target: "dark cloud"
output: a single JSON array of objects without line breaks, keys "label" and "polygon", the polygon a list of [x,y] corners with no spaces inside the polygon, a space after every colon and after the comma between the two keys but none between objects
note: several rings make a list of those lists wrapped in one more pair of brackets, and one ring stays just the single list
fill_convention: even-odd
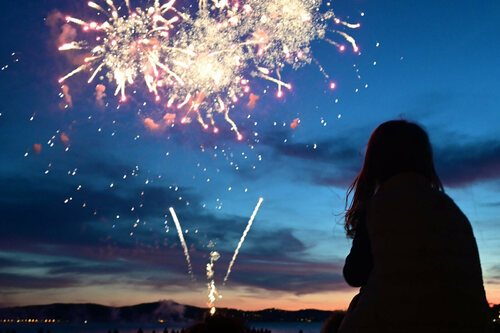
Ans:
[{"label": "dark cloud", "polygon": [[72,278],[60,277],[37,276],[22,274],[0,273],[0,285],[2,290],[9,289],[41,289],[62,288],[73,287],[79,285],[78,281]]},{"label": "dark cloud", "polygon": [[487,207],[500,207],[500,201],[496,202],[493,202],[481,203],[480,206]]},{"label": "dark cloud", "polygon": [[408,111],[400,115],[400,118],[412,120],[429,118],[441,112],[445,108],[451,108],[460,103],[460,96],[454,94],[438,91],[428,91],[430,92],[420,93],[413,98],[409,99],[409,105],[405,99],[405,105],[403,109]]},{"label": "dark cloud", "polygon": [[[282,259],[287,258],[291,258],[302,253],[307,249],[303,242],[296,237],[295,237],[291,229],[278,229],[280,230],[264,231],[254,230],[252,234],[247,235],[244,251],[253,255],[270,259],[273,258]],[[234,239],[233,242],[235,243],[240,239]]]},{"label": "dark cloud", "polygon": [[435,159],[437,172],[446,186],[453,187],[459,187],[474,183],[496,179],[500,177],[500,141],[494,140],[488,141],[480,141],[463,144],[450,144],[444,147],[438,147],[435,151]]},{"label": "dark cloud", "polygon": [[[268,137],[262,142],[273,149],[273,157],[277,158],[280,164],[285,167],[289,163],[283,162],[283,158],[293,158],[303,163],[292,163],[294,175],[301,174],[300,179],[305,180],[318,185],[344,187],[348,186],[362,167],[366,143],[358,137],[334,137],[316,142],[316,149],[313,143],[293,142],[293,138],[283,135],[278,135],[274,138]],[[445,185],[451,187],[459,187],[478,182],[486,181],[500,178],[500,141],[494,140],[473,141],[468,143],[461,143],[457,138],[456,142],[448,142],[434,147],[434,157],[437,171]],[[442,96],[429,96],[430,100],[436,99],[441,100]]]},{"label": "dark cloud", "polygon": [[304,294],[343,289],[347,288],[341,273],[342,269],[342,262],[325,263],[313,262],[305,260],[301,260],[300,257],[293,258],[289,258],[285,261],[279,260],[271,260],[253,257],[255,258],[246,258],[235,265],[235,270],[230,277],[231,283],[247,286],[264,288],[270,290],[287,291],[292,292],[298,295]]},{"label": "dark cloud", "polygon": [[[365,140],[355,135],[351,137],[347,136],[338,136],[320,140],[308,142],[295,142],[294,136],[287,132],[279,132],[275,135],[268,135],[264,136],[262,143],[271,150],[268,155],[272,156],[273,162],[278,165],[280,172],[287,171],[294,181],[303,181],[322,186],[326,186],[345,187],[350,184],[360,169],[363,161],[364,156]],[[268,170],[264,172],[260,171],[261,175],[267,174]]]},{"label": "dark cloud", "polygon": [[[94,174],[93,183],[68,195],[68,188],[74,189],[74,185],[61,181],[56,174],[35,178],[13,177],[0,179],[0,206],[4,220],[3,232],[0,236],[0,250],[13,254],[0,256],[0,269],[4,272],[0,279],[0,288],[6,290],[35,288],[60,288],[96,284],[104,285],[113,283],[120,275],[120,283],[141,285],[152,288],[164,288],[171,286],[189,287],[192,283],[187,274],[187,265],[172,222],[169,218],[171,231],[165,234],[164,217],[170,206],[174,206],[184,228],[192,230],[196,227],[200,231],[185,234],[195,274],[203,279],[210,249],[206,247],[209,240],[214,240],[222,258],[216,263],[216,271],[220,274],[224,273],[248,220],[248,216],[210,214],[201,208],[201,197],[190,188],[171,189],[160,182],[147,186],[142,181],[133,179],[117,185],[120,189],[109,188],[106,180],[133,168],[124,166],[114,170],[106,161],[85,162],[81,172]],[[243,286],[275,290],[295,290],[300,287],[303,293],[313,292],[317,288],[330,288],[338,279],[339,270],[337,266],[328,264],[324,267],[301,259],[308,250],[307,246],[288,229],[265,230],[254,227],[247,237],[236,263],[235,283]],[[305,268],[311,275],[302,277],[299,267]],[[131,226],[139,215],[141,222],[136,229]],[[189,198],[190,206],[179,201],[179,197]],[[26,268],[36,269],[37,274],[27,273]],[[63,199],[70,195],[73,199],[65,204]],[[303,286],[298,284],[301,278],[305,281]],[[121,215],[119,222],[115,217],[116,213]],[[136,208],[133,213],[130,208],[133,204]],[[285,266],[289,265],[298,269],[290,269]],[[145,204],[139,210],[139,203]],[[310,282],[312,286],[305,288]]]},{"label": "dark cloud", "polygon": [[293,138],[286,134],[270,136],[264,138],[262,143],[272,148],[275,154],[291,157],[303,160],[308,160],[323,163],[329,163],[344,166],[351,166],[358,165],[358,161],[363,158],[363,144],[359,144],[355,137],[334,137],[327,139],[307,143],[301,142],[294,142]]},{"label": "dark cloud", "polygon": [[347,188],[353,181],[359,171],[352,169],[336,171],[329,173],[315,173],[311,180],[315,184],[323,186],[329,186],[343,188]]},{"label": "dark cloud", "polygon": [[485,283],[488,284],[494,284],[499,285],[500,283],[500,265],[497,264],[488,268],[486,274],[487,278],[485,278]]}]

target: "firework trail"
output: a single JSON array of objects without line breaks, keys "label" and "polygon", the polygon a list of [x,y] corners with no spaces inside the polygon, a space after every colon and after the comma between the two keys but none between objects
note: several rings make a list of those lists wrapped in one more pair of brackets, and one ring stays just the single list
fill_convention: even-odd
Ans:
[{"label": "firework trail", "polygon": [[188,265],[188,272],[193,280],[195,279],[193,274],[191,262],[188,249],[183,235],[182,229],[174,209],[173,207],[170,207],[169,210],[171,214],[178,233],[179,238],[183,248],[185,257],[186,257],[186,261]]},{"label": "firework trail", "polygon": [[209,280],[209,283],[207,283],[208,291],[208,307],[210,307],[210,311],[211,315],[215,314],[216,310],[215,306],[215,302],[217,299],[223,297],[219,294],[215,285],[214,276],[214,272],[213,267],[215,262],[220,258],[220,254],[216,251],[212,251],[210,254],[210,261],[206,267],[206,272],[207,280]]},{"label": "firework trail", "polygon": [[246,236],[248,233],[251,227],[257,213],[263,201],[263,198],[259,198],[259,200],[251,216],[239,242],[234,253],[230,263],[226,274],[224,278],[224,283],[226,282],[231,272],[232,267],[236,259],[240,249],[245,240]]}]

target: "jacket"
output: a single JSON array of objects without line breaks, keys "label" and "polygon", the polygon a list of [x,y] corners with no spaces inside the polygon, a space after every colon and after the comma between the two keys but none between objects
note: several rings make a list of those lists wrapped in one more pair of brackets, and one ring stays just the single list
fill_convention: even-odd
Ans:
[{"label": "jacket", "polygon": [[356,304],[350,308],[340,328],[338,333],[373,332],[420,332],[482,332],[486,331],[488,307],[485,295],[478,251],[472,228],[467,218],[446,194],[433,188],[428,180],[422,175],[411,173],[401,173],[389,179],[381,185],[368,204],[365,223],[370,245],[372,264],[366,283],[362,286]]}]

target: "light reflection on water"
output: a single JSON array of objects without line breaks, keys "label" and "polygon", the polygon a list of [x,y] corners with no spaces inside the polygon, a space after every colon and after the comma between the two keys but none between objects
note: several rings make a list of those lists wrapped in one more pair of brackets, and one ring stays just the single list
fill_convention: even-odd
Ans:
[{"label": "light reflection on water", "polygon": [[[9,330],[15,329],[15,333],[38,333],[42,328],[44,333],[106,333],[110,330],[116,329],[121,333],[136,333],[140,327],[144,333],[150,333],[154,330],[158,333],[163,333],[166,327],[170,333],[172,329],[179,330],[189,326],[186,324],[171,324],[171,325],[130,323],[126,324],[106,323],[92,324],[94,323],[84,324],[42,324],[0,324],[0,332],[4,332],[4,330]],[[278,323],[272,322],[270,323],[251,323],[250,326],[257,329],[269,329],[273,333],[298,333],[300,329],[305,333],[316,333],[320,332],[322,323]]]}]

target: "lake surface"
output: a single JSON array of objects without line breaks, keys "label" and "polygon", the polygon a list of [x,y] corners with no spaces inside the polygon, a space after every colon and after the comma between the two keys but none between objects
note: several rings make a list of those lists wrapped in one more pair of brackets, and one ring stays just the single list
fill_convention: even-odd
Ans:
[{"label": "lake surface", "polygon": [[[9,332],[14,328],[16,333],[38,333],[43,327],[43,332],[58,333],[106,333],[110,330],[118,329],[120,333],[137,333],[138,329],[142,328],[144,333],[150,333],[154,330],[158,333],[162,333],[166,327],[169,333],[173,329],[178,330],[187,326],[180,324],[173,324],[171,325],[130,323],[124,324],[108,323],[90,323],[88,324],[0,324],[0,333],[5,333],[7,329]],[[275,323],[277,322],[263,323],[250,323],[250,327],[258,329],[263,328],[271,330],[272,333],[298,333],[300,329],[305,333],[319,333],[321,329],[322,323]]]}]

